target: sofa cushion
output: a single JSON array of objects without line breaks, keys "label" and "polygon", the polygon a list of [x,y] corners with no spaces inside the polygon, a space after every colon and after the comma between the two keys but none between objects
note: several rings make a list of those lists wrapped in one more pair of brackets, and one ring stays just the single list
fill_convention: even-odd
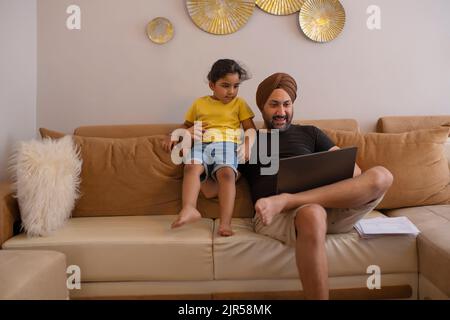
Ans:
[{"label": "sofa cushion", "polygon": [[[299,277],[296,265],[294,248],[284,245],[279,241],[254,232],[252,223],[250,219],[233,219],[232,224],[235,236],[227,238],[214,234],[214,269],[215,279],[222,280],[255,279],[294,279]],[[327,235],[326,244],[329,262],[329,277],[335,277],[355,275],[365,275],[368,267],[372,265],[380,266],[382,274],[397,273],[412,273],[417,272],[416,238],[407,236],[390,236],[371,239],[361,239],[357,233],[355,231],[345,234]],[[374,211],[368,215],[368,218],[382,216],[379,212]],[[218,220],[214,228],[218,229]]]},{"label": "sofa cushion", "polygon": [[443,205],[441,206],[430,206],[399,209],[385,212],[386,214],[393,217],[406,216],[418,227],[421,232],[418,238],[419,262],[419,267],[420,273],[424,276],[449,297],[450,295],[450,205]]},{"label": "sofa cushion", "polygon": [[[398,133],[412,131],[416,130],[433,128],[440,127],[450,127],[450,115],[443,115],[441,116],[393,116],[383,117],[378,120],[377,127],[377,132],[388,133]],[[449,168],[450,170],[450,131],[449,133],[449,137],[445,146],[445,150]]]},{"label": "sofa cushion", "polygon": [[79,153],[71,137],[67,136],[57,140],[51,139],[24,141],[20,143],[11,160],[15,193],[20,207],[20,214],[23,228],[26,233],[31,236],[45,235],[61,227],[71,215],[78,195],[82,163]]},{"label": "sofa cushion", "polygon": [[10,239],[3,244],[3,249],[53,250],[61,252],[66,255],[68,265],[78,265],[81,270],[82,281],[145,281],[156,280],[160,281],[181,280],[213,280],[212,239],[213,222],[209,219],[203,219],[193,224],[172,231],[169,226],[176,216],[154,216],[102,217],[74,218],[69,221],[66,226],[56,232],[52,236],[37,238],[28,238],[23,233]]},{"label": "sofa cushion", "polygon": [[83,161],[80,190],[82,195],[76,205],[73,216],[92,216],[96,214],[104,216],[162,214],[177,214],[181,207],[181,189],[183,168],[174,164],[171,160],[170,155],[162,149],[160,141],[162,137],[158,136],[122,139],[90,138],[74,136],[74,140],[80,147]]},{"label": "sofa cushion", "polygon": [[[74,141],[80,149],[83,162],[81,173],[80,198],[77,202],[72,217],[95,216],[102,216],[168,214],[176,214],[181,208],[181,189],[183,169],[172,162],[169,154],[162,149],[161,144],[162,136],[154,136],[120,139],[73,136]],[[58,139],[65,135],[56,131],[40,128],[42,138]]]},{"label": "sofa cushion", "polygon": [[391,209],[405,207],[450,203],[450,176],[448,164],[444,151],[444,145],[447,139],[449,128],[435,128],[396,134],[373,133],[363,134],[352,132],[325,130],[326,134],[340,147],[357,146],[358,150],[357,162],[363,171],[378,165],[384,166],[391,171],[394,177],[394,182],[377,209]]},{"label": "sofa cushion", "polygon": [[[80,148],[83,161],[80,190],[82,196],[77,202],[73,213],[73,217],[92,216],[176,214],[181,210],[181,194],[183,171],[183,167],[173,163],[170,154],[164,151],[161,146],[162,135],[157,135],[133,138],[104,138],[73,136],[75,141]],[[236,198],[233,217],[251,217],[253,213],[253,207],[247,182],[242,178],[236,183]],[[204,217],[215,218],[220,217],[218,199],[206,199],[200,194],[198,201],[198,208]],[[48,137],[56,139],[61,138],[65,134],[43,128],[40,131],[42,138]]]}]

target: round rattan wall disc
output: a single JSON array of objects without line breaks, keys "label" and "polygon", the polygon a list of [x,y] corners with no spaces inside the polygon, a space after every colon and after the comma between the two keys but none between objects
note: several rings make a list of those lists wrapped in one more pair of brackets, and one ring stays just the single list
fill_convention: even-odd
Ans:
[{"label": "round rattan wall disc", "polygon": [[306,0],[300,11],[299,18],[300,26],[306,36],[314,41],[321,42],[327,42],[336,39],[344,28],[346,18],[344,9],[341,3],[337,0]]},{"label": "round rattan wall disc", "polygon": [[173,26],[169,20],[161,17],[157,17],[148,23],[147,28],[147,34],[150,40],[158,44],[163,44],[169,41],[173,38],[174,30]]},{"label": "round rattan wall disc", "polygon": [[275,15],[287,15],[292,14],[298,12],[301,8],[305,0],[256,0],[256,4],[259,8],[268,13]]},{"label": "round rattan wall disc", "polygon": [[234,33],[244,26],[252,15],[255,7],[255,0],[187,0],[186,3],[189,14],[194,23],[201,29],[209,33],[221,35]]}]

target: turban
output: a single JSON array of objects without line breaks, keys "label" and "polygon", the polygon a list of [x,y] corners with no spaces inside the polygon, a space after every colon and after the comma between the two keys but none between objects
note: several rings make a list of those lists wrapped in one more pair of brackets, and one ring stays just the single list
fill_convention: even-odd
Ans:
[{"label": "turban", "polygon": [[272,93],[276,89],[282,89],[287,92],[293,103],[296,99],[297,95],[297,84],[295,80],[289,75],[285,73],[275,73],[267,78],[258,86],[256,94],[256,103],[260,110],[262,110],[265,104]]}]

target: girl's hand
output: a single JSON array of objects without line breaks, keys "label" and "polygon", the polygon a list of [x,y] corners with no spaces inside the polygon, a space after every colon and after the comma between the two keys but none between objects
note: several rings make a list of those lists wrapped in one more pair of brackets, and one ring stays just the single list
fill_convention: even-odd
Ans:
[{"label": "girl's hand", "polygon": [[177,141],[172,141],[171,139],[171,135],[166,135],[162,141],[162,145],[163,149],[164,150],[169,153],[171,152],[172,148],[176,145]]},{"label": "girl's hand", "polygon": [[187,129],[188,130],[190,134],[192,139],[196,141],[201,141],[204,133],[206,131],[205,128],[207,125],[207,123],[203,122],[201,128],[196,128],[199,126],[192,126]]},{"label": "girl's hand", "polygon": [[245,163],[249,161],[250,157],[250,149],[248,145],[248,143],[243,143],[238,146],[238,150],[237,151],[238,155],[238,159],[239,163]]}]

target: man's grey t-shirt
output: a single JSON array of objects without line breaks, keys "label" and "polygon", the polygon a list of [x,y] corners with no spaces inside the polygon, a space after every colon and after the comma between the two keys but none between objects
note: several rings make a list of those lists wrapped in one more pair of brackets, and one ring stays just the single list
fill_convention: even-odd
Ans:
[{"label": "man's grey t-shirt", "polygon": [[[314,126],[291,125],[288,130],[279,133],[279,159],[325,151],[327,151],[335,145],[321,130]],[[258,160],[256,164],[248,164],[240,165],[238,169],[248,181],[252,197],[253,203],[261,198],[271,196],[276,194],[276,175],[261,175],[261,167],[269,167],[271,164],[262,165],[258,156]],[[271,156],[270,149],[272,136],[270,132],[264,133],[259,131],[257,136],[258,138],[253,147],[253,154],[257,153],[261,134],[267,134],[268,152],[271,157],[278,156],[275,154]]]}]

